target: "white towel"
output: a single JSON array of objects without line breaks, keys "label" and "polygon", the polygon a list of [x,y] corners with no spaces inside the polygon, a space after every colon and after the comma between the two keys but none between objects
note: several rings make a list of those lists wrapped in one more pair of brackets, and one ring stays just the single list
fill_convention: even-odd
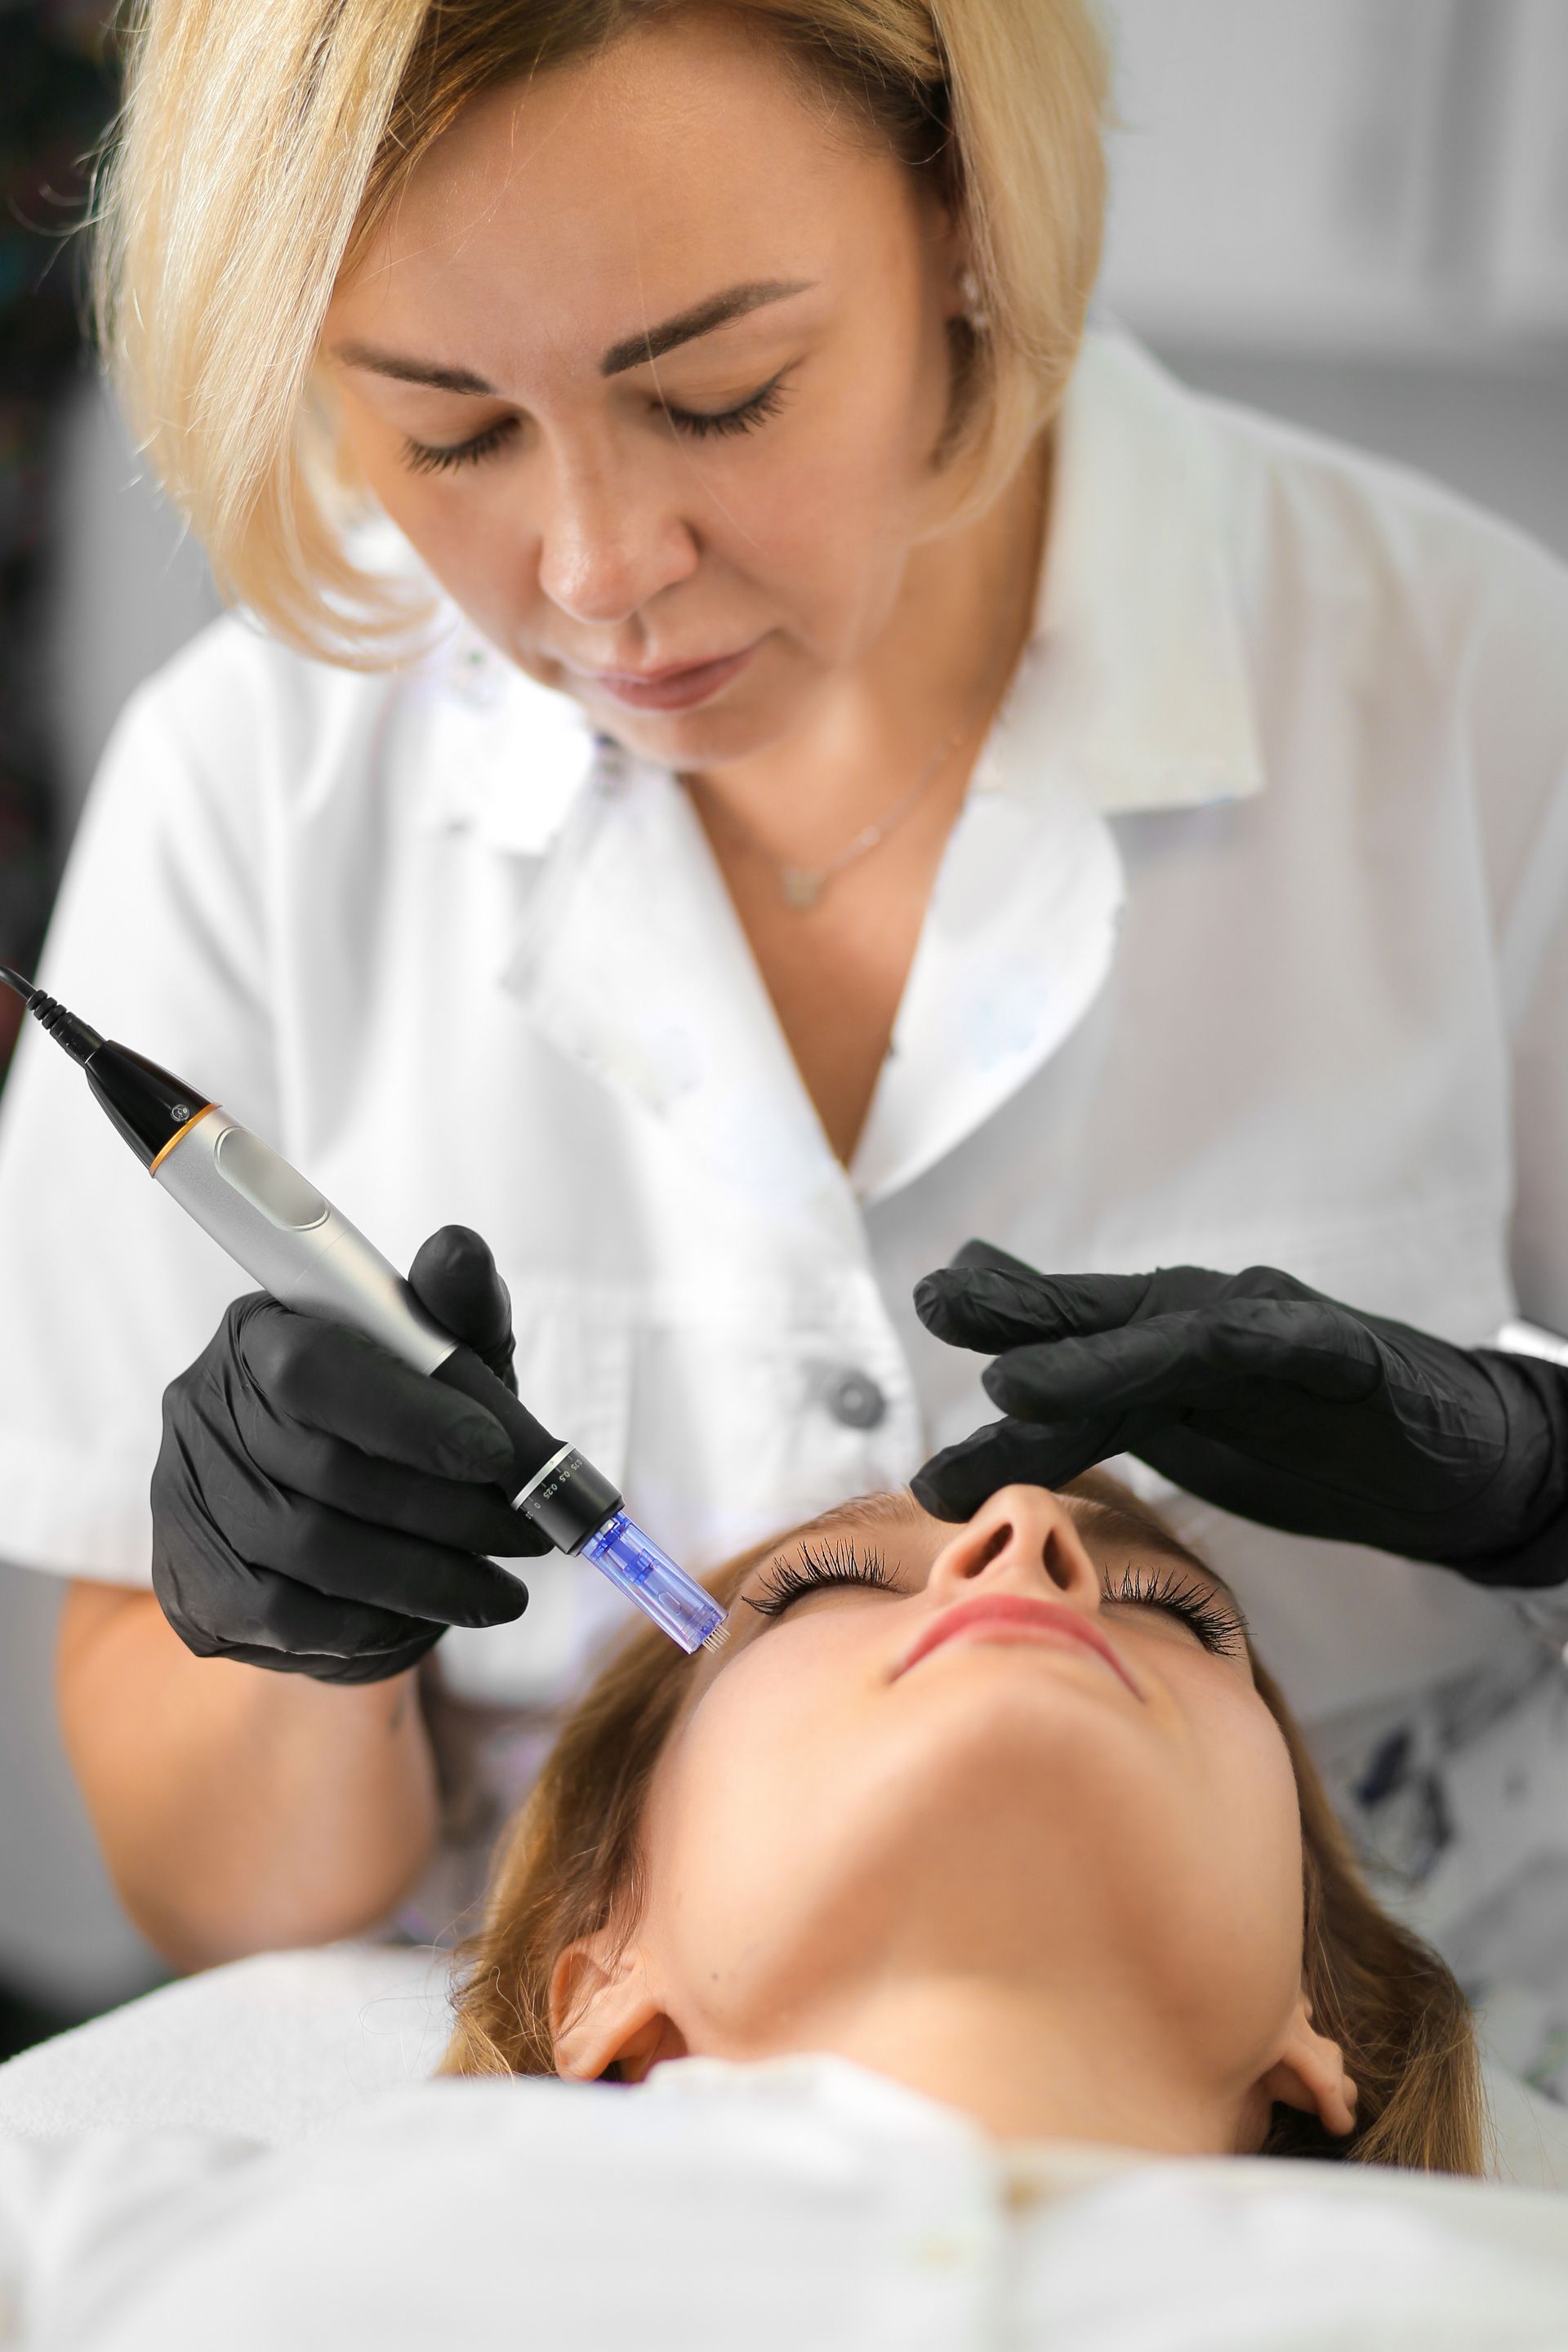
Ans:
[{"label": "white towel", "polygon": [[425,2083],[373,2102],[296,2146],[268,2149],[199,2133],[101,2133],[52,2143],[0,2139],[0,2336],[47,2352],[1560,2352],[1568,2336],[1568,2208],[1560,2197],[1371,2168],[1255,2159],[1155,2159],[1061,2143],[998,2147],[963,2116],[838,2060],[803,2057],[743,2068],[708,2059],[660,2066],[643,2088],[505,2080]]},{"label": "white towel", "polygon": [[304,2137],[382,2094],[424,2080],[438,2063],[449,2029],[447,1958],[424,1949],[347,1944],[247,1958],[170,1985],[0,2064],[0,2134],[34,2138],[71,2137],[89,2130],[130,2127],[213,2132],[276,2146]]}]

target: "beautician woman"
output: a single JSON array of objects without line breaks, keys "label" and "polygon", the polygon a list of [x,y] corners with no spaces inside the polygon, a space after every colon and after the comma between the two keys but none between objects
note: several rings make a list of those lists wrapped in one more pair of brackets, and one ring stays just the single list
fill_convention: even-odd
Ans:
[{"label": "beautician woman", "polygon": [[[1273,1265],[1369,1310],[1475,1344],[1514,1312],[1568,1325],[1568,580],[1538,551],[1415,481],[1185,393],[1126,339],[1082,332],[1101,229],[1105,57],[1084,0],[749,0],[727,9],[574,0],[146,0],[100,248],[107,348],[135,427],[237,608],[134,699],[110,749],[68,873],[43,979],[97,1025],[205,1084],[406,1265],[437,1314],[504,1361],[510,1310],[521,1393],[623,1484],[639,1521],[694,1566],[852,1491],[900,1482],[979,1419],[978,1358],[924,1331],[911,1293],[967,1232],[1040,1267]],[[437,1829],[432,1687],[492,1731],[561,1688],[617,1607],[582,1568],[541,1561],[523,1618],[487,1423],[360,1344],[234,1292],[227,1263],[134,1172],[62,1056],[27,1043],[9,1097],[0,1181],[0,1537],[7,1555],[74,1578],[60,1654],[64,1730],[110,1864],[134,1916],[179,1961],[352,1932],[387,1914],[425,1868]],[[1271,1586],[1273,1654],[1310,1611],[1300,1702],[1452,1667],[1496,1639],[1500,1604],[1431,1570],[1282,1540],[1272,1564],[1226,1521],[1205,1540]]]}]

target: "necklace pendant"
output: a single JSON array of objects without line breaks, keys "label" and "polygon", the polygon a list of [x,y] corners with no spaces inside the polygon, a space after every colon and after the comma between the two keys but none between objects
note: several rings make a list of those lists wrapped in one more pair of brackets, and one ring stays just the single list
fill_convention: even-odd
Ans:
[{"label": "necklace pendant", "polygon": [[782,866],[779,870],[779,879],[784,899],[792,909],[801,912],[810,911],[820,898],[827,877],[823,870],[792,866]]}]

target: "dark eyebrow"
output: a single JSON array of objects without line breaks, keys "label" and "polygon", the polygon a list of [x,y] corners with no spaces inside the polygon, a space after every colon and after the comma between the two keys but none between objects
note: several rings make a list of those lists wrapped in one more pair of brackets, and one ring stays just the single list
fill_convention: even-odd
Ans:
[{"label": "dark eyebrow", "polygon": [[671,349],[712,331],[733,320],[757,309],[809,289],[811,281],[766,280],[738,284],[668,320],[612,345],[600,361],[601,376],[609,377],[657,358]]},{"label": "dark eyebrow", "polygon": [[400,356],[367,344],[353,341],[334,346],[333,355],[347,364],[406,383],[457,394],[479,396],[500,396],[489,382],[472,371]]},{"label": "dark eyebrow", "polygon": [[[758,308],[809,289],[812,281],[767,280],[737,285],[674,317],[612,345],[600,361],[600,374],[607,378],[649,362]],[[333,356],[347,364],[403,382],[470,397],[505,397],[486,379],[472,370],[400,355],[357,341],[333,346]]]}]

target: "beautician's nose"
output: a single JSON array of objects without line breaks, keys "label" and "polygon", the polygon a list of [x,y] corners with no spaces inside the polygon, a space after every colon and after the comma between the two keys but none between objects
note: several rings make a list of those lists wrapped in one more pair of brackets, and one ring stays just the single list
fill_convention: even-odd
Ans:
[{"label": "beautician's nose", "polygon": [[634,468],[615,467],[607,456],[596,453],[557,464],[540,522],[538,573],[541,589],[552,604],[577,622],[602,627],[622,625],[660,593],[690,576],[700,560],[696,542],[676,509],[661,497],[659,483],[638,478]]},{"label": "beautician's nose", "polygon": [[928,1577],[927,1591],[941,1603],[956,1600],[980,1586],[1067,1601],[1093,1615],[1102,1601],[1100,1580],[1072,1517],[1061,1499],[1045,1488],[1017,1485],[998,1490],[938,1554]]}]

